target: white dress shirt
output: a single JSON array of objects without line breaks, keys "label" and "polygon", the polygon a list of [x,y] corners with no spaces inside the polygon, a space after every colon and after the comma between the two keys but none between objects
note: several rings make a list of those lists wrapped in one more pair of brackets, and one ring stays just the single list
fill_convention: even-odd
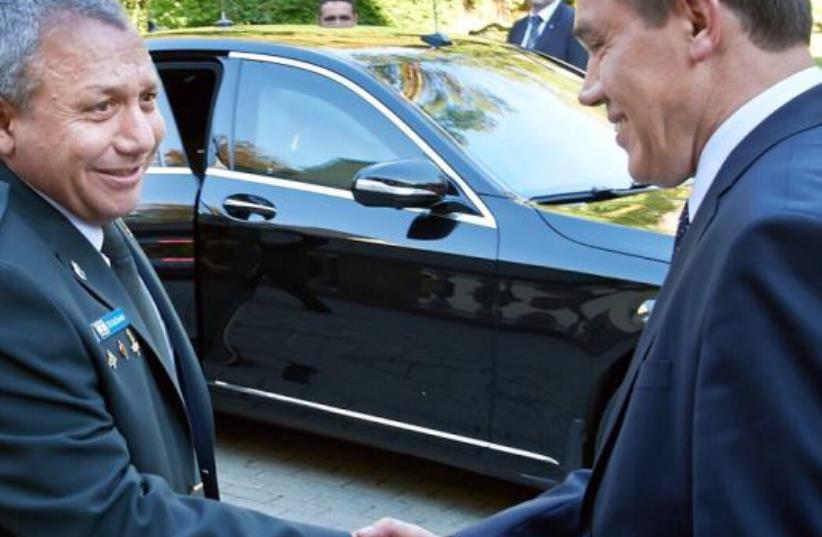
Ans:
[{"label": "white dress shirt", "polygon": [[532,12],[529,12],[529,17],[535,15],[539,16],[541,20],[540,25],[534,29],[532,24],[528,23],[522,40],[520,46],[525,47],[529,41],[531,34],[535,31],[538,36],[542,34],[547,23],[553,15],[562,0],[554,0],[552,3],[546,6],[536,13]]},{"label": "white dress shirt", "polygon": [[699,159],[691,193],[688,203],[690,221],[693,222],[698,210],[717,174],[733,150],[761,123],[778,109],[796,97],[819,84],[822,84],[822,69],[814,66],[794,74],[777,83],[747,102],[726,119],[712,135],[704,147]]}]

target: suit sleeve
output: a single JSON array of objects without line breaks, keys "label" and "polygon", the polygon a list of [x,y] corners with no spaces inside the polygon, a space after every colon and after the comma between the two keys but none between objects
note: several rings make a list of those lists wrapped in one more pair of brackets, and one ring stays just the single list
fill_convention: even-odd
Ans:
[{"label": "suit sleeve", "polygon": [[0,264],[0,423],[0,533],[31,537],[75,536],[162,537],[210,536],[339,537],[346,533],[288,523],[247,510],[203,498],[175,494],[161,477],[139,473],[130,463],[128,449],[108,411],[89,352],[72,321],[35,281],[13,268]]},{"label": "suit sleeve", "polygon": [[456,533],[456,537],[579,537],[581,508],[587,482],[590,476],[590,470],[578,470],[568,475],[563,482],[537,497],[495,514],[467,528]]},{"label": "suit sleeve", "polygon": [[775,537],[822,535],[822,349],[822,219],[812,203],[803,211],[788,211],[756,223],[739,232],[716,281],[712,312],[705,321],[697,379],[692,458],[694,536],[703,537],[718,535],[764,535]]}]

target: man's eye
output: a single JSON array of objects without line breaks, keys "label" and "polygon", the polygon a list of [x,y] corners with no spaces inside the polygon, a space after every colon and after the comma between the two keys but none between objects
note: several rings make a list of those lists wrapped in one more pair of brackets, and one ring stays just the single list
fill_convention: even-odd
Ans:
[{"label": "man's eye", "polygon": [[113,105],[111,101],[102,101],[91,106],[90,111],[97,113],[104,113],[109,111]]},{"label": "man's eye", "polygon": [[141,102],[146,103],[152,103],[156,101],[157,97],[157,93],[155,92],[147,92],[141,95]]}]

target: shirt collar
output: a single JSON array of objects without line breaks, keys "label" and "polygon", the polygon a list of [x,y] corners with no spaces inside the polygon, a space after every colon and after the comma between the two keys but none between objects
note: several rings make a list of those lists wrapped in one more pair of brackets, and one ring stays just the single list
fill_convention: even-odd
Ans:
[{"label": "shirt collar", "polygon": [[545,23],[552,17],[558,6],[562,0],[553,0],[553,2],[535,13],[531,11],[531,15],[536,15],[540,17],[541,23]]},{"label": "shirt collar", "polygon": [[31,189],[61,213],[89,242],[98,252],[101,252],[104,239],[104,233],[102,227],[90,224],[78,218],[62,206],[40,191],[28,185]]},{"label": "shirt collar", "polygon": [[769,116],[791,100],[822,82],[822,71],[817,67],[811,67],[792,75],[775,84],[746,103],[725,120],[709,139],[700,156],[688,204],[690,221],[693,221],[698,210],[717,174],[728,157],[744,138]]}]

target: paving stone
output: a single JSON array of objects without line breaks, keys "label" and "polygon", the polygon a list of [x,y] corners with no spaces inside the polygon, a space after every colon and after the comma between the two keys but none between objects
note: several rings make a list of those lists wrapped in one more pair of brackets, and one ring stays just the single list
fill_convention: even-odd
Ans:
[{"label": "paving stone", "polygon": [[447,535],[483,517],[533,496],[535,490],[435,463],[371,448],[221,415],[218,419],[217,458],[223,501],[286,519],[347,530],[359,528],[385,516],[391,516],[421,525],[441,535]]}]

